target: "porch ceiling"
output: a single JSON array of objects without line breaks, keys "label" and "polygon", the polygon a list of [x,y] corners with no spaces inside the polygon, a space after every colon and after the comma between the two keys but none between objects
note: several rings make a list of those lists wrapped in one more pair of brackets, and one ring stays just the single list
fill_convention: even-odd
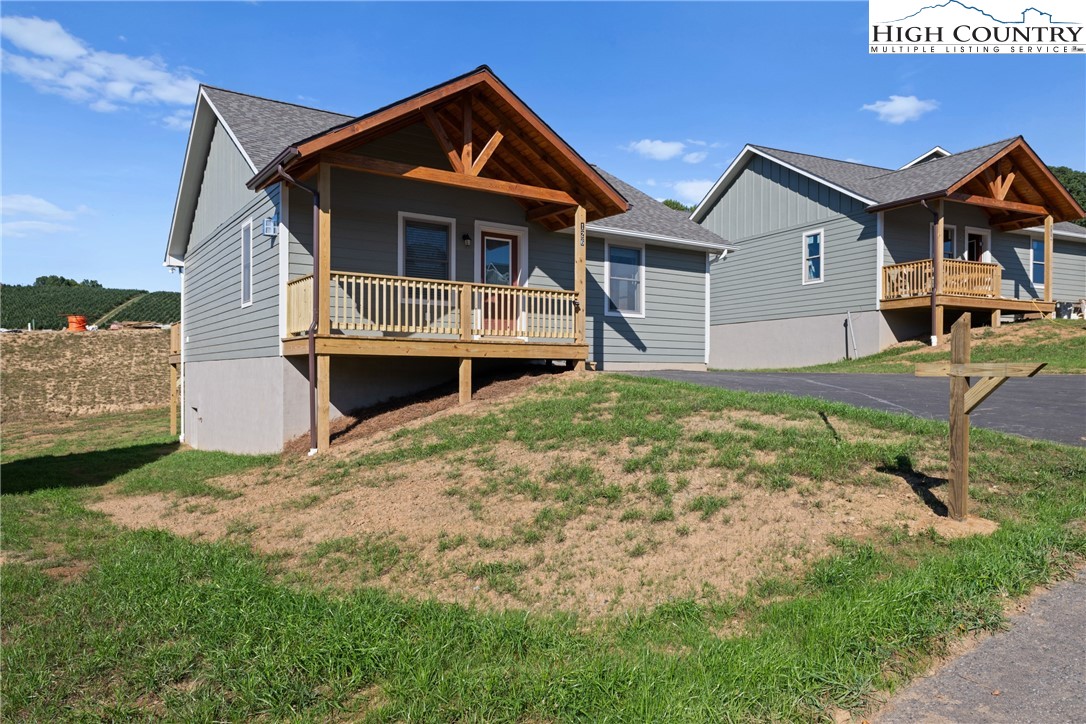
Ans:
[{"label": "porch ceiling", "polygon": [[444,164],[439,168],[351,161],[356,169],[472,188],[514,196],[526,210],[526,217],[556,231],[573,225],[576,203],[585,207],[589,222],[627,211],[627,200],[489,70],[486,66],[290,146],[249,182],[251,189],[274,184],[277,165],[298,178],[311,173],[322,160],[340,164],[350,161],[349,152],[378,138],[418,123],[427,125],[445,154]]}]

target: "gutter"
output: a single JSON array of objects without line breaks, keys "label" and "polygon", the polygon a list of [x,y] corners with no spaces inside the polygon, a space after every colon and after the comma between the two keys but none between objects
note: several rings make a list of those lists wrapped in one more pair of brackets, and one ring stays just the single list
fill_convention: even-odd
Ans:
[{"label": "gutter", "polygon": [[245,184],[248,189],[254,191],[259,189],[277,179],[289,179],[288,184],[300,187],[312,193],[317,193],[308,187],[302,186],[284,172],[283,167],[288,165],[298,158],[300,154],[296,147],[289,146],[280,153]]},{"label": "gutter", "polygon": [[[282,164],[278,164],[270,179],[279,179],[290,186],[302,189],[312,196],[313,250],[313,269],[312,276],[313,280],[312,309],[311,323],[307,331],[308,345],[310,438],[310,456],[316,452],[318,445],[317,437],[316,388],[317,384],[316,371],[315,335],[318,324],[318,318],[320,283],[318,269],[320,249],[319,223],[320,203],[319,191],[298,182],[284,171]],[[255,177],[247,186],[254,182]]]}]

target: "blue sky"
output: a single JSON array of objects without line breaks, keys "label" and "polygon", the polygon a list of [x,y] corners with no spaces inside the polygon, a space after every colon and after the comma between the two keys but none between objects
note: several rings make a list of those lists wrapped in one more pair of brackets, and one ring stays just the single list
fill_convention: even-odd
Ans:
[{"label": "blue sky", "polygon": [[866,2],[811,2],[467,4],[347,3],[4,3],[0,33],[4,52],[0,107],[3,197],[2,282],[26,284],[42,273],[97,279],[108,286],[176,290],[178,280],[160,267],[185,148],[188,121],[198,82],[358,115],[486,63],[585,157],[655,196],[695,201],[747,142],[896,168],[936,144],[955,152],[1021,133],[1049,164],[1086,168],[1086,56],[868,56]]}]

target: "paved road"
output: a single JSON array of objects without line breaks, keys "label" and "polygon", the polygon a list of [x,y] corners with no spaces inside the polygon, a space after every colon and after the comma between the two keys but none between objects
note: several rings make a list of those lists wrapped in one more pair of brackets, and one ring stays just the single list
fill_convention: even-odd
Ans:
[{"label": "paved road", "polygon": [[982,641],[975,649],[952,661],[930,677],[916,681],[893,700],[875,720],[881,724],[899,724],[957,722],[1086,722],[1086,571],[1082,571],[1075,579],[1058,584],[1032,601],[1025,613],[1010,619],[1010,630]]},{"label": "paved road", "polygon": [[[763,392],[778,392],[801,396],[813,396],[886,411],[907,413],[924,418],[945,420],[948,415],[948,381],[940,378],[921,378],[900,374],[827,374],[656,371],[643,374],[736,390]],[[1010,379],[971,415],[971,424],[1027,437],[1051,440],[1071,445],[1086,446],[1086,375],[1043,375],[1027,379]]]}]

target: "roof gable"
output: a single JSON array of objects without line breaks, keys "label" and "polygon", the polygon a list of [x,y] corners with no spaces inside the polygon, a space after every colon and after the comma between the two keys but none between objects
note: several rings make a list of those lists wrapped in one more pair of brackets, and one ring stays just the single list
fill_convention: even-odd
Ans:
[{"label": "roof gable", "polygon": [[[259,188],[275,182],[278,166],[298,178],[311,172],[322,156],[347,161],[342,155],[361,145],[412,124],[425,123],[442,145],[448,157],[448,170],[438,169],[431,177],[453,173],[496,181],[506,189],[514,189],[515,184],[559,191],[565,199],[573,198],[586,208],[589,221],[623,212],[628,207],[622,195],[484,65],[473,71],[359,117],[294,142],[271,159],[249,183],[251,188]],[[554,230],[572,224],[573,209],[569,204],[555,204],[519,198],[530,218]],[[470,168],[461,168],[461,151],[465,160],[480,160]]]}]

